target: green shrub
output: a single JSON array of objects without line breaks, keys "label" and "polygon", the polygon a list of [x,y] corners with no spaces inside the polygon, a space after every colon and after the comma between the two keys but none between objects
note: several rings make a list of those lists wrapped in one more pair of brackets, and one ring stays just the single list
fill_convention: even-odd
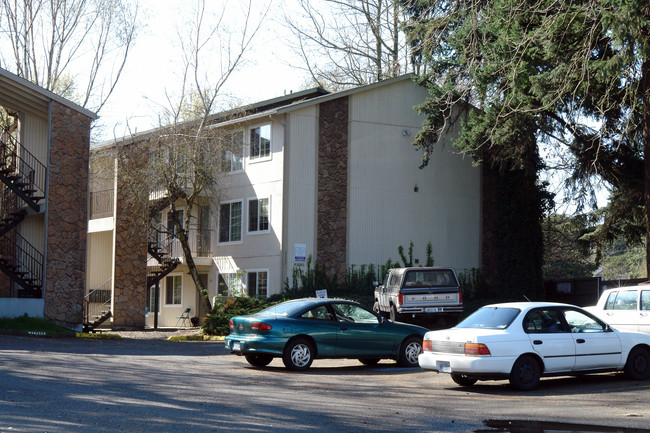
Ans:
[{"label": "green shrub", "polygon": [[284,298],[275,296],[267,299],[260,299],[242,296],[243,297],[232,297],[223,302],[215,304],[210,315],[206,319],[206,321],[202,327],[205,334],[212,335],[227,335],[229,332],[229,322],[232,317],[239,316],[243,316],[253,314],[269,306],[282,301]]}]

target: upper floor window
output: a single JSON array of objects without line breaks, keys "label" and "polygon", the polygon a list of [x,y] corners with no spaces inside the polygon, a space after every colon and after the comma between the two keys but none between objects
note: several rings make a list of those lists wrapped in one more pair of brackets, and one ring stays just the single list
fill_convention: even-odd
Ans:
[{"label": "upper floor window", "polygon": [[267,124],[250,130],[250,159],[267,158],[271,156],[271,125]]},{"label": "upper floor window", "polygon": [[243,170],[243,139],[244,135],[243,131],[238,131],[231,134],[227,134],[224,138],[224,157],[222,161],[222,170],[225,172],[234,172]]},{"label": "upper floor window", "polygon": [[260,232],[269,230],[269,198],[263,198],[261,199],[253,199],[249,200],[249,216],[248,232]]},{"label": "upper floor window", "polygon": [[234,202],[225,203],[220,205],[219,216],[219,242],[238,242],[242,240],[242,201],[236,201]]}]

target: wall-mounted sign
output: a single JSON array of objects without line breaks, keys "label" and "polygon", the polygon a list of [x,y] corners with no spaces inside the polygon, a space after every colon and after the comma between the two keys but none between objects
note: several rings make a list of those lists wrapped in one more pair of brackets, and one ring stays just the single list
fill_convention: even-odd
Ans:
[{"label": "wall-mounted sign", "polygon": [[303,263],[306,262],[306,244],[295,244],[294,247],[294,261],[299,263]]}]

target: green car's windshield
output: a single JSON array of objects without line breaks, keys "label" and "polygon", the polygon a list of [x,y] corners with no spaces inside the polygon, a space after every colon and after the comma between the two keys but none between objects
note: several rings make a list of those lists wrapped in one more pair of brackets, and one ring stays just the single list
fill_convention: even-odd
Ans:
[{"label": "green car's windshield", "polygon": [[287,316],[309,305],[313,304],[313,301],[305,300],[297,300],[293,301],[289,301],[274,305],[263,310],[262,310],[254,315],[261,316]]},{"label": "green car's windshield", "polygon": [[507,308],[483,307],[476,311],[456,326],[456,328],[473,328],[496,329],[504,329],[508,327],[516,317],[520,314],[520,310],[516,308]]}]

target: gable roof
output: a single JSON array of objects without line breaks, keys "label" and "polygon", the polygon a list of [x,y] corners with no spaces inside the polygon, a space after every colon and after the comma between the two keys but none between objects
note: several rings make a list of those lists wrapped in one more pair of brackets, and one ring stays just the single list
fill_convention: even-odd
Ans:
[{"label": "gable roof", "polygon": [[40,116],[47,117],[49,110],[50,101],[55,101],[80,113],[81,113],[94,120],[98,117],[96,113],[82,107],[71,101],[41,87],[4,69],[0,68],[0,103],[18,111],[26,111]]},{"label": "gable roof", "polygon": [[[254,103],[234,109],[228,110],[210,115],[207,120],[210,128],[216,128],[254,120],[276,114],[280,114],[343,97],[400,82],[413,80],[415,74],[407,74],[365,85],[355,87],[337,92],[331,93],[321,87],[317,87]],[[141,140],[163,128],[164,126],[140,132],[117,139],[111,139],[93,146],[94,150],[118,143],[134,142]],[[200,120],[189,120],[191,121],[180,122],[178,126],[191,126]]]},{"label": "gable roof", "polygon": [[388,85],[400,82],[414,80],[415,74],[407,74],[399,76],[365,85],[355,87],[341,91],[332,93],[323,90],[324,93],[318,96],[310,98],[297,99],[288,104],[284,104],[273,107],[264,105],[261,106],[267,108],[265,111],[259,110],[253,113],[213,124],[212,127],[220,127],[264,117],[275,114],[280,114],[289,112],[343,97],[371,90]]}]

